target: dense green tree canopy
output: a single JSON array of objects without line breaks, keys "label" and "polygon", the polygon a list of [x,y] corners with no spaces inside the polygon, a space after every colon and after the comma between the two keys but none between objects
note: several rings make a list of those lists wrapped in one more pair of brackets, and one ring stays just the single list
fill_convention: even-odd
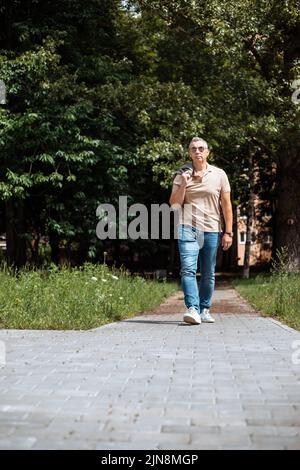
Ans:
[{"label": "dense green tree canopy", "polygon": [[299,155],[299,105],[291,101],[293,81],[300,77],[300,13],[297,1],[253,0],[133,0],[53,1],[31,0],[26,3],[16,0],[12,2],[0,1],[0,77],[6,84],[7,102],[0,109],[0,192],[2,219],[1,231],[7,233],[9,259],[19,265],[26,261],[26,243],[37,248],[41,236],[49,236],[53,257],[56,261],[60,243],[77,248],[79,263],[87,258],[98,259],[105,248],[95,236],[96,206],[102,202],[117,203],[119,195],[126,194],[131,202],[167,202],[174,169],[188,158],[186,148],[191,137],[202,134],[210,143],[212,160],[228,172],[232,185],[234,203],[247,206],[253,173],[259,174],[255,189],[274,211],[275,247],[285,245],[293,252],[299,269],[300,261],[298,237],[300,232]]}]

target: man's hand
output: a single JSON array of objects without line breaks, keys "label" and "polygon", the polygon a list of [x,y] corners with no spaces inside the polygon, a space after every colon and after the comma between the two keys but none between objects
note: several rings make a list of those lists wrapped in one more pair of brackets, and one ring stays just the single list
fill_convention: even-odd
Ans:
[{"label": "man's hand", "polygon": [[187,186],[187,184],[191,179],[192,178],[191,173],[190,171],[187,171],[181,174],[182,180],[182,181],[181,185],[185,187]]},{"label": "man's hand", "polygon": [[187,184],[190,180],[191,178],[191,171],[187,171],[181,174],[181,181],[180,186],[176,186],[176,188],[173,188],[172,193],[170,197],[169,202],[171,206],[174,210],[178,210],[182,205],[184,201],[186,188]]},{"label": "man's hand", "polygon": [[225,233],[222,238],[222,247],[224,251],[228,250],[232,244],[232,237],[229,235]]}]

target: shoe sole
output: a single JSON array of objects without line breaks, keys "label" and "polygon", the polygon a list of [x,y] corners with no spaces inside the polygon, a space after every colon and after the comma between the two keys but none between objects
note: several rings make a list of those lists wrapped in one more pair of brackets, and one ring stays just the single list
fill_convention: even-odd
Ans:
[{"label": "shoe sole", "polygon": [[201,318],[200,321],[198,321],[193,317],[186,315],[183,318],[184,322],[188,323],[189,324],[201,324]]},{"label": "shoe sole", "polygon": [[215,320],[207,320],[201,319],[201,322],[204,323],[215,323]]}]

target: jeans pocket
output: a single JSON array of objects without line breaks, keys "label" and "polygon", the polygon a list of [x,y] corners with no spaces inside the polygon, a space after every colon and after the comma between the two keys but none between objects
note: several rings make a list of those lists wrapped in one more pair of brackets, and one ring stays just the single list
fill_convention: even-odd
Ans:
[{"label": "jeans pocket", "polygon": [[185,225],[179,225],[178,228],[178,240],[182,242],[192,242],[196,240],[196,233],[191,226]]}]

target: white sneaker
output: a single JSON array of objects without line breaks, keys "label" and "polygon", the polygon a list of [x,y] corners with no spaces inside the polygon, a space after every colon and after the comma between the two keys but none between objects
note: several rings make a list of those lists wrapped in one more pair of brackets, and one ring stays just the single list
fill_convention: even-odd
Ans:
[{"label": "white sneaker", "polygon": [[183,321],[190,324],[201,324],[201,318],[199,314],[195,308],[194,307],[190,307],[183,317]]},{"label": "white sneaker", "polygon": [[201,320],[202,322],[207,323],[214,323],[215,321],[215,319],[211,316],[208,308],[207,308],[203,310],[204,311],[200,314]]}]

